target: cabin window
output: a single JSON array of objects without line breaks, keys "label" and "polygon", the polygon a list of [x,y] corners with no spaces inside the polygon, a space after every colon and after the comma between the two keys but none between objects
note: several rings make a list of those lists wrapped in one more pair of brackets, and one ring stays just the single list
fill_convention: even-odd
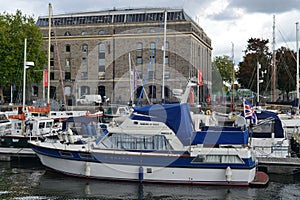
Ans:
[{"label": "cabin window", "polygon": [[81,153],[79,154],[80,158],[87,159],[93,159],[93,156],[90,154],[85,153]]},{"label": "cabin window", "polygon": [[215,163],[238,164],[242,164],[244,163],[242,159],[239,156],[235,155],[208,155],[202,156],[204,155],[199,155],[191,161],[193,162],[191,163]]},{"label": "cabin window", "polygon": [[39,122],[39,129],[41,129],[45,127],[45,122],[41,122],[40,124]]},{"label": "cabin window", "polygon": [[106,138],[102,143],[104,147],[113,149],[117,149],[138,150],[167,150],[171,149],[171,147],[168,142],[164,135],[159,135],[150,136],[140,135],[133,135],[135,136],[124,134],[112,134]]},{"label": "cabin window", "polygon": [[67,152],[61,151],[59,152],[61,156],[66,157],[73,157],[72,153],[71,152]]}]

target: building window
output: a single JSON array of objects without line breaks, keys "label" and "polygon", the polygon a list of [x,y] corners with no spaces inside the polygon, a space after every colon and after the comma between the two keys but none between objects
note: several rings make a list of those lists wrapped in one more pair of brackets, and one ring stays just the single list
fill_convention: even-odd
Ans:
[{"label": "building window", "polygon": [[54,78],[54,72],[50,72],[50,80],[54,80],[55,76]]},{"label": "building window", "polygon": [[98,61],[98,72],[105,72],[105,44],[101,43],[99,45]]},{"label": "building window", "polygon": [[81,35],[83,36],[88,34],[87,33],[86,31],[82,31]]},{"label": "building window", "polygon": [[98,94],[101,95],[102,99],[103,97],[103,101],[105,101],[104,97],[106,96],[105,91],[105,86],[101,86],[103,85],[99,86],[98,87]]},{"label": "building window", "polygon": [[80,94],[81,96],[85,95],[90,94],[90,87],[88,86],[81,86],[80,89]]},{"label": "building window", "polygon": [[71,95],[71,86],[65,86],[64,91],[64,95],[69,96]]},{"label": "building window", "polygon": [[71,78],[71,72],[65,72],[65,80],[70,80]]},{"label": "building window", "polygon": [[54,45],[51,45],[50,48],[50,52],[54,52]]},{"label": "building window", "polygon": [[167,86],[164,86],[164,93],[166,94],[164,94],[166,98],[169,98],[170,95],[168,94],[170,94],[169,89]]},{"label": "building window", "polygon": [[167,56],[165,56],[165,62],[164,60],[165,64],[169,64],[169,57]]},{"label": "building window", "polygon": [[66,62],[65,65],[66,67],[70,67],[70,58],[66,58]]},{"label": "building window", "polygon": [[155,50],[156,48],[156,43],[155,42],[151,42],[150,45],[150,50]]},{"label": "building window", "polygon": [[142,64],[143,62],[141,61],[143,61],[141,56],[137,56],[137,64]]},{"label": "building window", "polygon": [[98,35],[104,35],[106,33],[102,30],[101,29],[98,33]]},{"label": "building window", "polygon": [[71,51],[71,47],[68,43],[66,46],[66,52],[70,52]]},{"label": "building window", "polygon": [[143,49],[143,45],[140,41],[138,44],[137,42],[136,49],[137,50],[142,50]]},{"label": "building window", "polygon": [[82,64],[83,66],[87,66],[87,59],[88,58],[84,57],[82,59]]},{"label": "building window", "polygon": [[50,66],[52,66],[53,68],[54,64],[54,59],[51,59],[50,62]]},{"label": "building window", "polygon": [[155,85],[151,85],[148,87],[149,95],[148,93],[149,98],[156,98],[156,86]]},{"label": "building window", "polygon": [[83,44],[82,47],[82,52],[87,53],[88,51],[88,45],[87,44]]},{"label": "building window", "polygon": [[85,80],[88,79],[88,72],[81,72],[81,78]]}]

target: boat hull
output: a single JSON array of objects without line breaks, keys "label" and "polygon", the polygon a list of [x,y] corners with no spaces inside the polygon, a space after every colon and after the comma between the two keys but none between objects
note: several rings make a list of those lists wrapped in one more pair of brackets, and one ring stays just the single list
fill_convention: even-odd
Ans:
[{"label": "boat hull", "polygon": [[[186,162],[186,158],[180,156],[172,158],[173,162],[169,162],[170,157],[157,156],[156,160],[161,160],[161,166],[157,162],[152,165],[147,162],[147,159],[156,159],[145,156],[140,156],[141,164],[137,164],[135,161],[137,156],[131,156],[129,152],[127,155],[114,153],[110,155],[101,153],[89,154],[85,152],[81,152],[81,154],[89,155],[94,158],[99,157],[106,158],[108,159],[101,159],[89,160],[87,155],[86,160],[77,158],[77,153],[80,154],[80,152],[70,151],[64,151],[63,156],[57,156],[62,153],[57,150],[37,147],[33,145],[33,150],[36,152],[42,163],[46,167],[65,174],[74,176],[97,179],[133,181],[150,182],[164,183],[185,184],[223,185],[228,185],[247,186],[254,180],[256,172],[256,166],[251,167],[231,168],[232,174],[229,181],[226,178],[226,166],[220,166],[216,165],[204,166],[206,165],[192,167],[191,164],[177,164]],[[68,154],[73,155],[73,158],[67,158]],[[168,161],[164,163],[163,163],[162,159]]]}]

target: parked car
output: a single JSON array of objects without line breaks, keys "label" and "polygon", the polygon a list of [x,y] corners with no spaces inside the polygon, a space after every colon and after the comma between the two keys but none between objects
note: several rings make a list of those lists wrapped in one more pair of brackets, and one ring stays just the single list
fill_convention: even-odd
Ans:
[{"label": "parked car", "polygon": [[92,104],[96,105],[102,103],[102,100],[101,95],[84,95],[82,96],[78,99],[76,100],[77,104],[80,104],[78,105],[82,104],[87,105]]}]

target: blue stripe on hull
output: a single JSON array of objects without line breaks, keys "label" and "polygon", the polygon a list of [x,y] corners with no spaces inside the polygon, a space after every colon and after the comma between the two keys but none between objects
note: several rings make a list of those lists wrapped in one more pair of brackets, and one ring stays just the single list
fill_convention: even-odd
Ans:
[{"label": "blue stripe on hull", "polygon": [[45,155],[58,158],[65,159],[83,161],[87,161],[99,163],[121,164],[124,165],[144,165],[151,166],[174,167],[183,168],[187,167],[192,168],[226,168],[229,166],[233,169],[253,169],[256,165],[251,158],[243,160],[245,164],[223,164],[217,163],[219,164],[211,163],[191,163],[194,157],[189,157],[189,155],[183,154],[180,156],[171,156],[173,155],[167,156],[158,154],[157,156],[152,155],[148,155],[144,152],[142,156],[138,155],[127,155],[115,153],[116,154],[102,153],[95,153],[91,154],[86,152],[65,151],[61,151],[48,148],[39,147],[32,144],[32,149],[36,152]]}]

